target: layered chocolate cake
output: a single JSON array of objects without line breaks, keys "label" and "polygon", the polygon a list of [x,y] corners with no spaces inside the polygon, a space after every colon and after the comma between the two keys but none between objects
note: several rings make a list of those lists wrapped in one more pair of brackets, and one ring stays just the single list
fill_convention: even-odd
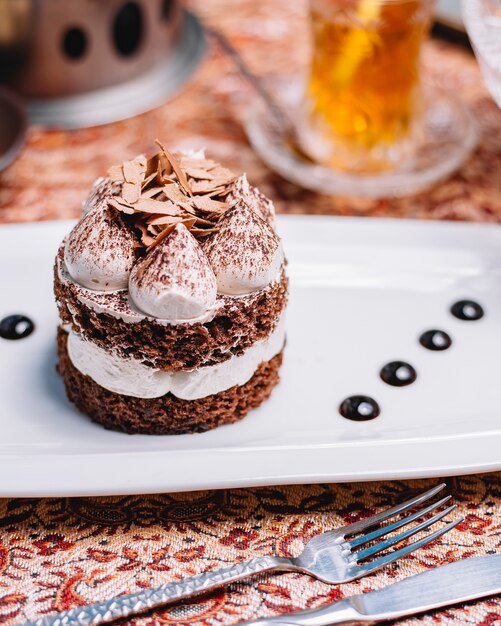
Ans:
[{"label": "layered chocolate cake", "polygon": [[173,434],[203,431],[240,419],[263,402],[278,382],[285,338],[284,319],[288,285],[281,242],[276,232],[273,203],[248,183],[245,175],[238,176],[201,153],[172,154],[160,144],[160,151],[149,159],[142,156],[110,169],[107,177],[97,180],[85,204],[82,217],[59,248],[55,270],[55,293],[60,315],[58,334],[59,371],[65,383],[67,396],[79,409],[106,427],[131,433]]}]

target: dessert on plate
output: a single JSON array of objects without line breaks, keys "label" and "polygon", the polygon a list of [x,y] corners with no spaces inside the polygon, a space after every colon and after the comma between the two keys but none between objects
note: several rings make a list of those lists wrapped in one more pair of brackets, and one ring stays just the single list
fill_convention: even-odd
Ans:
[{"label": "dessert on plate", "polygon": [[282,244],[276,232],[273,203],[247,181],[245,174],[238,176],[198,151],[173,155],[159,143],[160,151],[148,160],[143,155],[110,169],[107,177],[97,180],[83,207],[82,217],[59,248],[55,266],[55,293],[60,319],[58,331],[59,370],[69,398],[80,410],[105,427],[132,433],[169,434],[199,432],[241,419],[251,409],[262,404],[278,381],[285,339],[284,318],[288,288]]}]

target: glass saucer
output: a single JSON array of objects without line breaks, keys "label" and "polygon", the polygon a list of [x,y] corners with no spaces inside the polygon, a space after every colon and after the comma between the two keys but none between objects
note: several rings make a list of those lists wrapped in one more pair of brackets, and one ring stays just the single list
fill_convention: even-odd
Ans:
[{"label": "glass saucer", "polygon": [[[468,107],[450,93],[436,87],[426,86],[424,95],[425,111],[422,132],[422,138],[411,157],[398,168],[391,171],[366,174],[339,171],[307,159],[301,152],[295,150],[285,132],[261,101],[257,99],[250,106],[246,122],[247,133],[252,146],[267,165],[285,178],[301,186],[324,194],[360,196],[373,198],[406,196],[419,192],[439,182],[459,168],[477,144],[476,126]],[[281,91],[284,110],[293,111],[298,108],[300,98],[296,88],[294,93]]]}]

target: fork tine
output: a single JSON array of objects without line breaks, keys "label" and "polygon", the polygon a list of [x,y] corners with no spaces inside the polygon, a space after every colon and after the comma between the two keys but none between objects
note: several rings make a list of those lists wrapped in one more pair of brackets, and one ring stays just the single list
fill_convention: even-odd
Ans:
[{"label": "fork tine", "polygon": [[344,537],[348,535],[355,534],[360,532],[409,509],[416,505],[421,503],[431,498],[444,489],[446,484],[442,483],[437,486],[413,498],[388,509],[370,517],[351,524],[339,529],[339,533]]},{"label": "fork tine", "polygon": [[461,517],[456,520],[448,524],[441,529],[427,536],[404,547],[367,564],[360,566],[355,570],[353,580],[357,579],[375,571],[405,556],[418,549],[427,545],[451,530],[465,519]]},{"label": "fork tine", "polygon": [[415,513],[389,525],[385,526],[365,535],[361,536],[349,541],[348,543],[351,549],[363,545],[380,537],[388,534],[402,527],[436,509],[437,509],[451,499],[450,495],[447,496],[436,502],[416,512]]},{"label": "fork tine", "polygon": [[395,536],[390,537],[386,541],[382,541],[375,545],[355,553],[358,561],[362,560],[397,544],[406,539],[431,526],[454,510],[457,505],[452,505],[434,516],[407,530]]}]

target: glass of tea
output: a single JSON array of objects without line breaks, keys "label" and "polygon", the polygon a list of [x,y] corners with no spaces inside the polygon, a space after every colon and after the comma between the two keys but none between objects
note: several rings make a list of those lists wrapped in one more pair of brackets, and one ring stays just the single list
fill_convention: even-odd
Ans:
[{"label": "glass of tea", "polygon": [[[305,80],[296,74],[282,77],[273,88],[273,98],[262,97],[250,103],[246,124],[249,139],[262,160],[287,179],[303,187],[326,194],[376,198],[396,197],[419,193],[449,176],[461,166],[475,147],[478,135],[474,115],[467,102],[447,88],[447,81],[442,81],[437,68],[434,79],[423,81],[420,64],[420,53],[429,29],[435,0],[310,0],[311,61]],[[464,0],[464,5],[490,3],[500,6],[501,0]]]},{"label": "glass of tea", "polygon": [[419,136],[423,112],[420,72],[420,49],[429,29],[434,7],[434,0],[310,0],[310,13],[313,50],[308,82],[301,109],[301,123],[297,126],[298,139],[302,150],[315,161],[341,171],[353,173],[374,173],[394,170],[410,158]]}]

